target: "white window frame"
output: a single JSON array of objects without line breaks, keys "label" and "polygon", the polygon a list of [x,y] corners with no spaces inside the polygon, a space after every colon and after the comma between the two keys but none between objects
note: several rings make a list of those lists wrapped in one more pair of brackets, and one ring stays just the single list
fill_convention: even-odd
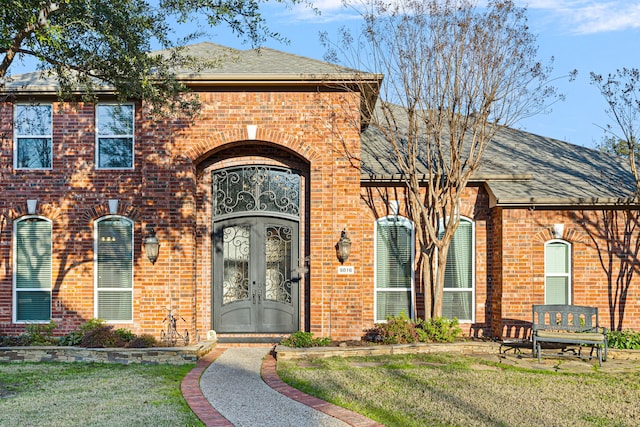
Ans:
[{"label": "white window frame", "polygon": [[[36,104],[30,103],[18,103],[14,105],[13,126],[14,131],[13,148],[13,161],[14,169],[19,170],[49,170],[53,169],[53,107],[51,103],[40,103]],[[51,163],[49,167],[28,167],[20,166],[18,161],[19,153],[19,143],[20,139],[31,139],[48,139],[50,150],[49,155]],[[49,119],[50,125],[50,133],[46,134],[20,134],[18,125],[19,113],[22,108],[37,108],[39,107],[48,107],[50,115]]]},{"label": "white window frame", "polygon": [[[384,323],[387,319],[378,319],[377,306],[378,292],[391,292],[405,290],[410,290],[410,313],[406,313],[411,319],[415,319],[415,224],[410,220],[402,216],[390,215],[378,219],[374,223],[374,322],[379,323]],[[411,245],[410,249],[411,259],[411,269],[410,288],[377,288],[377,256],[378,246],[377,244],[378,234],[377,230],[378,224],[383,222],[392,223],[397,223],[410,229],[411,233],[410,239]]]},{"label": "white window frame", "polygon": [[[464,319],[458,318],[459,323],[475,323],[476,315],[476,226],[475,221],[471,218],[463,216],[460,216],[460,223],[466,222],[471,224],[471,266],[472,274],[471,279],[472,283],[470,288],[443,288],[444,290],[443,294],[449,292],[471,292],[471,319]],[[441,232],[443,232],[443,225],[441,221]],[[458,231],[459,227],[455,230]]]},{"label": "white window frame", "polygon": [[[544,281],[544,296],[545,304],[548,304],[547,299],[547,277],[567,277],[567,304],[573,304],[572,291],[572,260],[573,256],[571,243],[562,239],[552,239],[544,243],[544,274],[545,272]],[[568,272],[564,273],[550,273],[548,270],[548,266],[546,261],[547,253],[547,248],[549,244],[559,243],[565,246],[568,252],[568,257],[567,266]]]},{"label": "white window frame", "polygon": [[[135,124],[136,111],[134,103],[97,103],[95,109],[95,165],[97,170],[133,170],[135,166]],[[101,107],[113,107],[116,106],[130,106],[132,110],[132,125],[131,134],[100,134],[99,111]],[[131,165],[124,167],[100,167],[100,140],[104,139],[131,138]]]},{"label": "white window frame", "polygon": [[[133,323],[134,315],[134,272],[135,250],[134,242],[135,240],[135,225],[133,221],[126,217],[118,215],[108,215],[98,219],[94,223],[94,317],[99,319],[99,299],[98,294],[102,291],[108,291],[125,292],[125,289],[131,293],[131,319],[127,320],[114,320],[101,318],[107,323],[118,324],[129,324]],[[117,219],[128,222],[131,226],[131,284],[131,288],[121,288],[123,287],[114,288],[98,287],[99,278],[98,251],[99,224],[103,221]]]},{"label": "white window frame", "polygon": [[51,245],[49,249],[51,256],[50,262],[52,263],[53,259],[53,250],[52,246],[53,242],[53,225],[51,219],[36,215],[28,215],[20,218],[14,221],[13,226],[13,284],[12,286],[13,290],[12,295],[13,301],[12,322],[16,324],[33,324],[31,323],[45,324],[51,322],[52,312],[52,297],[53,281],[52,276],[53,270],[52,265],[49,266],[50,272],[49,282],[50,286],[48,289],[50,296],[49,319],[45,320],[17,320],[18,306],[18,294],[21,292],[29,292],[46,291],[48,288],[17,288],[17,272],[18,268],[17,251],[17,229],[19,223],[33,219],[35,219],[48,222],[51,227]]}]

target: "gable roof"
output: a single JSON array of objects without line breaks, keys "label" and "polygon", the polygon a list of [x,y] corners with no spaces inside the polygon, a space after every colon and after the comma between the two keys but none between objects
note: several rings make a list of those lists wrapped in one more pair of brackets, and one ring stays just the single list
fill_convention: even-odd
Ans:
[{"label": "gable roof", "polygon": [[[383,75],[363,72],[353,69],[268,48],[239,50],[208,42],[202,42],[181,48],[181,53],[198,60],[203,61],[204,65],[196,67],[176,66],[173,71],[177,79],[188,85],[227,85],[232,84],[241,85],[258,84],[262,85],[345,84],[356,81],[360,84],[370,82],[373,90],[377,96],[377,87]],[[55,94],[59,88],[57,79],[46,70],[8,77],[3,90],[25,93]],[[150,53],[166,56],[170,55],[171,51],[161,50]],[[104,93],[114,89],[108,85],[102,85]]]},{"label": "gable roof", "polygon": [[[630,205],[637,206],[638,202],[634,200],[635,182],[626,159],[584,147],[510,128],[502,128],[486,148],[479,168],[470,181],[483,184],[491,196],[490,206],[517,207],[601,206]],[[379,132],[371,127],[362,133],[361,162],[361,180],[366,185],[388,181],[401,182],[401,175],[392,149]],[[426,166],[423,162],[421,171],[426,172]]]}]

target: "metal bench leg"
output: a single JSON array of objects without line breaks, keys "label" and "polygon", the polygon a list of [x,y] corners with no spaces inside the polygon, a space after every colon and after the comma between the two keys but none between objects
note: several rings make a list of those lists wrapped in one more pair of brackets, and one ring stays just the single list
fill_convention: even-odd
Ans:
[{"label": "metal bench leg", "polygon": [[537,344],[537,351],[538,363],[541,363],[541,344],[539,341]]}]

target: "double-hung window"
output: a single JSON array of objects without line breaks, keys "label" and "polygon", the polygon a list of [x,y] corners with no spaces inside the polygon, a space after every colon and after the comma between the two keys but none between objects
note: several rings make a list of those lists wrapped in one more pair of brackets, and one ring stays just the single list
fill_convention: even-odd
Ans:
[{"label": "double-hung window", "polygon": [[474,322],[474,311],[475,307],[474,300],[475,279],[474,250],[474,223],[468,219],[462,217],[452,239],[448,253],[445,274],[442,312],[444,317],[451,319],[456,318],[461,321]]},{"label": "double-hung window", "polygon": [[16,104],[14,110],[14,167],[17,169],[52,169],[52,104]]},{"label": "double-hung window", "polygon": [[133,224],[129,219],[117,216],[110,216],[99,220],[95,223],[96,247],[96,283],[95,316],[109,322],[131,322],[133,313]]},{"label": "double-hung window", "polygon": [[553,240],[545,243],[545,304],[571,304],[571,247],[569,243],[561,240]]},{"label": "double-hung window", "polygon": [[134,159],[134,106],[131,104],[98,104],[96,110],[96,161],[98,169],[133,169]]},{"label": "double-hung window", "polygon": [[390,216],[376,221],[375,246],[375,286],[376,290],[375,297],[375,318],[376,322],[385,321],[388,317],[403,314],[409,317],[413,317],[413,304],[414,278],[413,270],[414,258],[414,230],[413,223],[404,217]]},{"label": "double-hung window", "polygon": [[49,220],[38,217],[28,217],[14,221],[14,322],[48,322],[51,318],[52,259],[52,225]]}]

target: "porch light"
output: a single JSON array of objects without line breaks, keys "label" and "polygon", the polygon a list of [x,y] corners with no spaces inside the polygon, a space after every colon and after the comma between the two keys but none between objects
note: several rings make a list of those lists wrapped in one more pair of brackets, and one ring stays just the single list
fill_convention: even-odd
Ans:
[{"label": "porch light", "polygon": [[335,247],[338,260],[342,263],[346,262],[350,254],[351,248],[351,241],[347,234],[346,229],[342,229],[341,236],[337,243]]},{"label": "porch light", "polygon": [[146,254],[151,263],[154,265],[158,257],[159,249],[159,241],[152,226],[151,228],[150,226],[148,234],[145,238],[143,243]]}]

